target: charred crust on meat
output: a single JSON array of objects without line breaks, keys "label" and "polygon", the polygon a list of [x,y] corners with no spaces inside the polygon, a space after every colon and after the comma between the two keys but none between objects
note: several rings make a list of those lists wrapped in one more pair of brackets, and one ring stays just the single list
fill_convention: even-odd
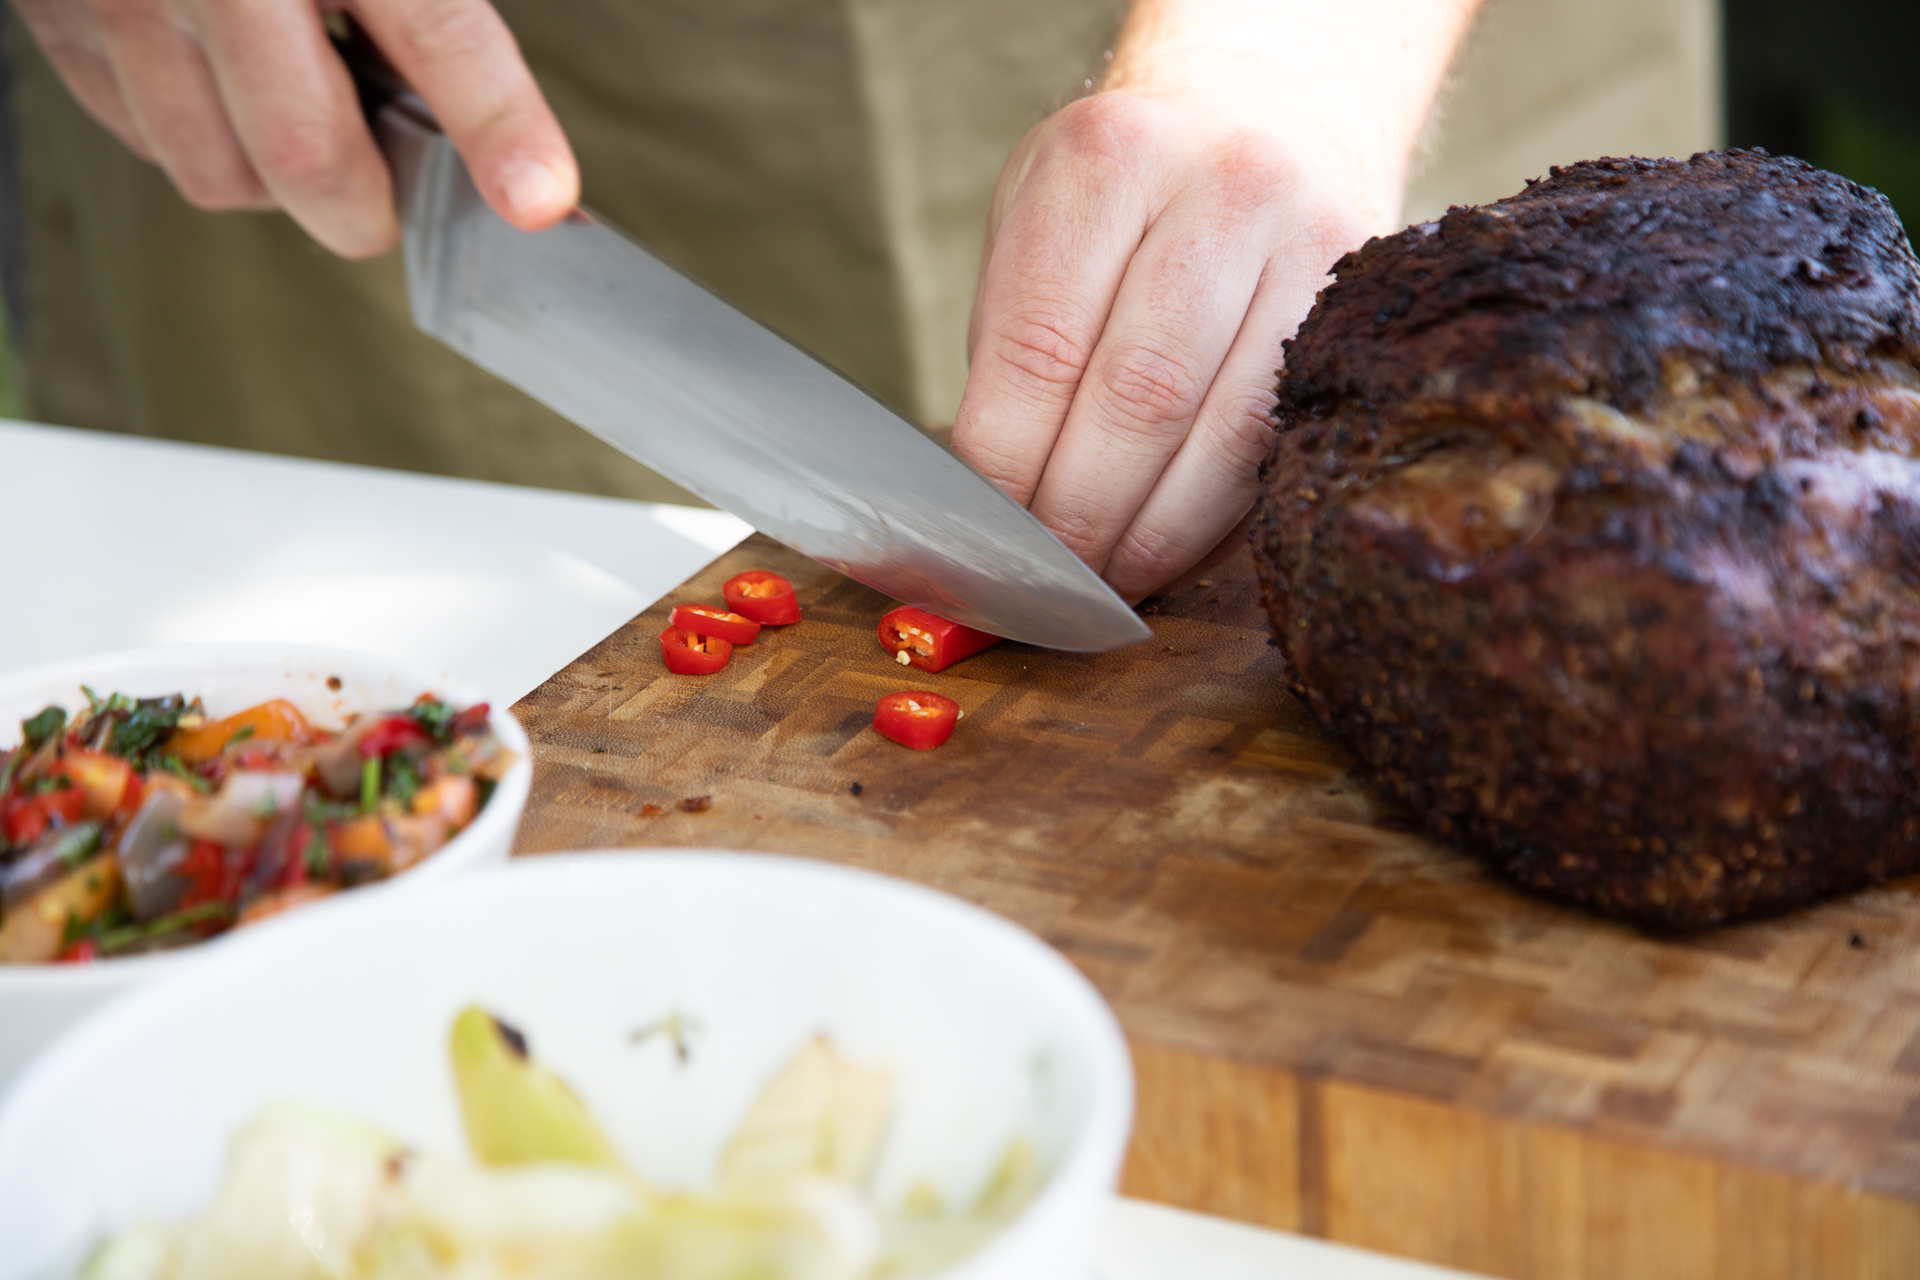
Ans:
[{"label": "charred crust on meat", "polygon": [[[1668,360],[1692,355],[1733,377],[1752,378],[1793,362],[1852,370],[1872,354],[1920,357],[1920,295],[1904,230],[1878,194],[1795,160],[1736,150],[1673,160],[1608,159],[1556,169],[1520,194],[1489,206],[1451,209],[1433,228],[1374,239],[1335,265],[1336,279],[1297,338],[1287,343],[1278,415],[1284,424],[1314,417],[1319,406],[1356,400],[1391,403],[1444,385],[1465,401],[1483,389],[1498,395],[1516,376],[1602,399],[1628,410],[1643,409],[1659,397]],[[1807,262],[1822,264],[1818,281],[1807,277]]]},{"label": "charred crust on meat", "polygon": [[1908,783],[1920,746],[1920,272],[1893,210],[1878,194],[1795,161],[1739,150],[1678,161],[1604,160],[1555,170],[1514,197],[1370,242],[1343,260],[1287,352],[1254,540],[1263,593],[1292,688],[1436,832],[1538,890],[1659,928],[1696,928],[1789,908],[1920,868],[1920,791]]}]

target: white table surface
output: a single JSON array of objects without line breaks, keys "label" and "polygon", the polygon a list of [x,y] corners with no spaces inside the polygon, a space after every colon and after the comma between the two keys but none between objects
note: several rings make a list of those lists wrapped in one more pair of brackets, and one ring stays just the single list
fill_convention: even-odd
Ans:
[{"label": "white table surface", "polygon": [[[87,653],[155,644],[237,641],[302,642],[381,652],[440,665],[509,704],[748,534],[748,525],[721,513],[338,465],[28,424],[0,422],[0,543],[10,548],[6,604],[0,608],[0,673]],[[1440,1280],[1455,1273],[1137,1201],[1117,1199],[1099,1258],[1100,1280]]]}]

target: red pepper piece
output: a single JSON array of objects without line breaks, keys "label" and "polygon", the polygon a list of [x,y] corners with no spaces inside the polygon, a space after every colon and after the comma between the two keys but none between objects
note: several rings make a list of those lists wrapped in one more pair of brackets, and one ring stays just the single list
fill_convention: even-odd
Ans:
[{"label": "red pepper piece", "polygon": [[233,903],[237,898],[252,860],[244,851],[229,849],[215,842],[196,838],[190,844],[188,854],[176,867],[176,873],[190,881],[178,904],[181,910],[211,902]]},{"label": "red pepper piece", "polygon": [[793,587],[787,579],[767,571],[752,570],[737,575],[723,585],[723,596],[733,611],[763,625],[786,625],[799,621],[801,615]]},{"label": "red pepper piece", "polygon": [[434,745],[434,739],[411,715],[394,715],[387,717],[361,737],[357,745],[358,754],[362,759],[383,758],[395,752],[409,747]]},{"label": "red pepper piece", "polygon": [[887,695],[879,700],[874,720],[874,728],[883,735],[907,747],[918,750],[932,749],[946,742],[952,733],[961,713],[957,702],[940,694],[928,691],[903,691]]},{"label": "red pepper piece", "polygon": [[48,824],[48,817],[40,797],[11,796],[0,802],[0,834],[4,834],[4,843],[8,846],[20,846],[31,844],[43,834]]},{"label": "red pepper piece", "polygon": [[4,831],[5,843],[11,847],[31,844],[42,836],[56,818],[65,826],[79,821],[85,799],[85,791],[69,783],[38,794],[10,796],[0,803],[0,831]]},{"label": "red pepper piece", "polygon": [[727,666],[733,646],[727,640],[692,632],[682,627],[669,626],[660,636],[663,659],[669,671],[677,674],[700,675],[711,674]]},{"label": "red pepper piece", "polygon": [[280,887],[291,887],[308,883],[311,877],[308,859],[309,848],[317,842],[324,843],[321,833],[311,825],[298,827],[289,840],[286,864],[279,878]]},{"label": "red pepper piece", "polygon": [[938,672],[958,661],[1001,643],[1002,638],[911,606],[904,606],[887,613],[879,622],[878,633],[881,644],[902,663],[927,672]]},{"label": "red pepper piece", "polygon": [[735,645],[751,645],[763,624],[743,615],[696,604],[675,605],[670,618],[670,624],[700,634],[721,639]]},{"label": "red pepper piece", "polygon": [[136,814],[143,802],[146,788],[142,776],[136,772],[130,776],[121,797],[119,806],[114,815],[116,819],[129,819]]},{"label": "red pepper piece", "polygon": [[450,736],[454,738],[477,735],[487,727],[490,716],[490,703],[482,702],[473,705],[459,712],[452,720],[449,727]]}]

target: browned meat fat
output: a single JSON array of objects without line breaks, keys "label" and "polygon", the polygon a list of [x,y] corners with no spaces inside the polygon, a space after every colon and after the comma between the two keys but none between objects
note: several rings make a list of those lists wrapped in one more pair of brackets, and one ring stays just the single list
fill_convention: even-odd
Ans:
[{"label": "browned meat fat", "polygon": [[1796,161],[1736,150],[1679,161],[1606,160],[1559,169],[1514,197],[1375,240],[1345,258],[1288,350],[1254,542],[1267,606],[1295,687],[1317,715],[1442,835],[1532,888],[1657,927],[1696,928],[1793,907],[1920,868],[1920,273],[1897,218],[1880,195]]}]

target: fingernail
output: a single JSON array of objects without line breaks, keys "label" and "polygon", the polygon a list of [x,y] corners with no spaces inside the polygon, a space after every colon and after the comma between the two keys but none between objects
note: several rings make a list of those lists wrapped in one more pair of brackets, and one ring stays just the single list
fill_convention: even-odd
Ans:
[{"label": "fingernail", "polygon": [[562,211],[561,207],[567,197],[565,185],[559,175],[546,164],[530,160],[515,160],[505,166],[500,173],[500,190],[510,213],[518,218],[531,221],[549,218]]}]

